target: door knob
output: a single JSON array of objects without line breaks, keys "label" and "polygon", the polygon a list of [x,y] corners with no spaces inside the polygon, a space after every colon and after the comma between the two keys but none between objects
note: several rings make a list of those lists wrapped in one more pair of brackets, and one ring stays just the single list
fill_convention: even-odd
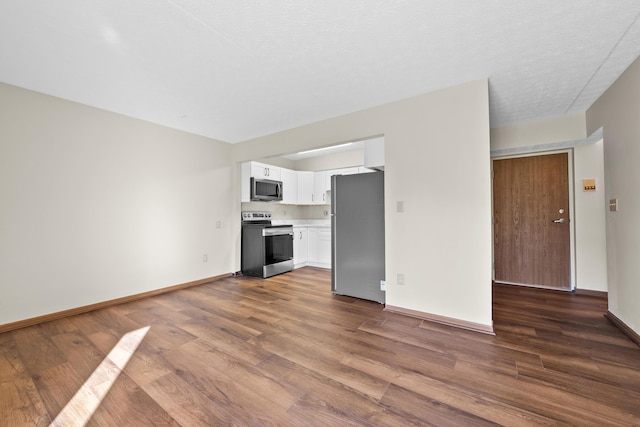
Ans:
[{"label": "door knob", "polygon": [[553,220],[553,223],[564,223],[565,221],[565,219],[563,218],[559,218],[561,219],[557,219]]}]

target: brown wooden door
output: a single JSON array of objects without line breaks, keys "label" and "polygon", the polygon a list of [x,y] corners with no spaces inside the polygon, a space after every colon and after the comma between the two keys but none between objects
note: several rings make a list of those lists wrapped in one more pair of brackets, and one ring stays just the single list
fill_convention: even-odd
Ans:
[{"label": "brown wooden door", "polygon": [[571,288],[570,279],[570,239],[569,216],[568,155],[564,153],[498,160],[493,160],[494,250],[495,272],[495,281],[498,282],[567,289]]}]

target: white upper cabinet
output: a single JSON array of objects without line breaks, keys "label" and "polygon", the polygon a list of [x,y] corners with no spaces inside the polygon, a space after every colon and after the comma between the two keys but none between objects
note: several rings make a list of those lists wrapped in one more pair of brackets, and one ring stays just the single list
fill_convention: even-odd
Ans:
[{"label": "white upper cabinet", "polygon": [[364,164],[365,167],[380,170],[384,170],[385,157],[384,154],[384,137],[379,137],[369,140],[365,141]]},{"label": "white upper cabinet", "polygon": [[[330,202],[327,192],[330,190],[330,181],[328,181],[327,176],[328,176],[327,171],[320,171],[314,173],[314,187],[313,204],[329,204]],[[329,183],[329,185],[326,184]]]},{"label": "white upper cabinet", "polygon": [[297,171],[252,161],[241,164],[241,202],[250,202],[250,178],[266,179],[282,181],[283,185],[283,198],[282,203],[291,204],[317,204],[322,205],[331,203],[331,176],[336,175],[349,175],[372,171],[362,167],[353,167],[313,172],[311,171]]},{"label": "white upper cabinet", "polygon": [[280,175],[282,183],[282,193],[283,197],[282,199],[282,203],[290,204],[294,204],[298,203],[298,183],[297,172],[289,169],[281,168],[280,171]]},{"label": "white upper cabinet", "polygon": [[314,172],[308,171],[297,171],[297,204],[314,204]]},{"label": "white upper cabinet", "polygon": [[251,162],[251,177],[262,179],[281,180],[281,169],[270,165],[257,162]]}]

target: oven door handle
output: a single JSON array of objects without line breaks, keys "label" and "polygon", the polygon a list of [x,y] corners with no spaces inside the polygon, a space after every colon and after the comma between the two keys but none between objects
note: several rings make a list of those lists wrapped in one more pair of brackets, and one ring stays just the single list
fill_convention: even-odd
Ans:
[{"label": "oven door handle", "polygon": [[293,237],[294,234],[292,229],[285,229],[269,228],[266,228],[262,229],[262,235],[265,236],[289,235]]}]

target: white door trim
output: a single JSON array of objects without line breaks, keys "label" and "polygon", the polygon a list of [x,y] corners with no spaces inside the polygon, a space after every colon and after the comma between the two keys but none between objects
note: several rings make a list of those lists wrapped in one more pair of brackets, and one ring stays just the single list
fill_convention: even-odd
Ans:
[{"label": "white door trim", "polygon": [[532,157],[544,155],[567,153],[568,165],[569,206],[570,236],[570,291],[576,290],[576,265],[575,226],[575,217],[574,194],[575,189],[574,168],[574,151],[572,147],[567,149],[542,151],[520,153],[516,154],[491,157],[491,210],[492,214],[491,229],[491,245],[492,251],[491,255],[492,263],[491,267],[492,275],[492,280],[495,280],[494,233],[494,223],[493,214],[494,210],[493,203],[493,164],[494,160],[500,160],[527,157]]}]

